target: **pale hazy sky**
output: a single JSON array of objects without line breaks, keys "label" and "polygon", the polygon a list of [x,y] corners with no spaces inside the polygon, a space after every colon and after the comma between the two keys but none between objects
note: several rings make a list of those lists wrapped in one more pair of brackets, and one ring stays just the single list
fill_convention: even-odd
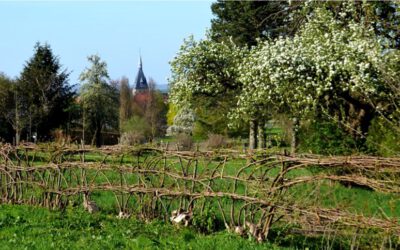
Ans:
[{"label": "pale hazy sky", "polygon": [[88,64],[86,57],[91,54],[98,53],[102,59],[106,61],[111,79],[118,79],[122,76],[127,76],[132,84],[136,75],[140,50],[142,55],[144,72],[147,78],[151,77],[159,84],[168,84],[166,79],[170,73],[169,62],[178,50],[184,39],[192,34],[198,39],[203,38],[210,25],[210,21],[212,17],[210,6],[212,1],[46,1],[0,1],[0,71],[11,77],[17,77],[21,71],[25,63],[33,54],[33,48],[36,41],[49,43],[55,55],[59,55],[60,63],[71,72],[70,84],[78,83],[78,76]]}]

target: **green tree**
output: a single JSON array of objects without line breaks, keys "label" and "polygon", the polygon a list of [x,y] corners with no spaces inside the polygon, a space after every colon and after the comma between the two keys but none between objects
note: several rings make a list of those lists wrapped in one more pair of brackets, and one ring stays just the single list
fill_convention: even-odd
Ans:
[{"label": "green tree", "polygon": [[214,41],[226,41],[232,38],[235,43],[240,46],[252,46],[257,44],[257,39],[275,38],[279,36],[292,35],[296,30],[297,25],[292,25],[293,21],[293,14],[294,10],[298,9],[301,3],[295,1],[290,4],[286,1],[229,1],[219,0],[211,5],[212,13],[216,16],[211,21],[211,36]]},{"label": "green tree", "polygon": [[21,136],[23,130],[27,124],[27,105],[26,101],[21,93],[19,82],[15,80],[11,79],[3,74],[0,74],[0,100],[2,100],[0,103],[0,137],[10,140],[8,132],[9,132],[9,125],[14,130],[15,134],[14,140],[17,145],[19,144]]},{"label": "green tree", "polygon": [[89,68],[87,68],[81,73],[80,78],[82,85],[80,92],[80,101],[83,108],[83,131],[88,130],[92,135],[91,143],[99,147],[102,145],[102,133],[104,129],[110,129],[118,130],[118,105],[119,107],[118,98],[118,92],[116,88],[108,84],[109,77],[108,75],[106,62],[102,61],[98,55],[93,55],[88,57],[88,61],[92,64]]},{"label": "green tree", "polygon": [[[254,46],[258,44],[257,39],[264,40],[269,40],[280,37],[293,37],[304,24],[319,10],[323,9],[331,13],[333,19],[329,21],[339,21],[343,26],[356,24],[368,29],[372,28],[379,40],[390,47],[398,47],[400,34],[399,23],[400,25],[399,4],[395,1],[377,1],[373,2],[369,1],[348,2],[326,1],[289,1],[285,2],[273,1],[224,1],[220,0],[212,5],[212,10],[216,18],[212,19],[211,37],[217,41],[227,41],[231,39],[237,44],[241,46]],[[257,116],[265,117],[258,120],[262,125],[262,121],[272,114],[277,105],[259,105],[253,104],[251,109],[246,112],[258,112]],[[353,121],[353,127],[360,125],[364,131],[372,118],[368,113],[363,119],[367,120],[361,123],[355,118],[364,110],[368,109],[368,105],[362,102],[356,104],[358,112],[351,114]],[[252,71],[255,79],[261,75],[256,72],[259,68],[254,68],[254,63],[249,70]],[[293,48],[293,57],[297,58],[296,54],[297,48]],[[255,133],[251,133],[252,141],[256,141]],[[261,66],[263,58],[258,58],[258,64]],[[295,118],[293,127],[296,128],[297,118]],[[283,109],[285,105],[279,105],[279,110]],[[251,124],[250,128],[256,128],[256,124]],[[257,53],[257,48],[253,49],[253,53]],[[259,135],[262,135],[262,129],[259,129]],[[348,105],[355,105],[353,99],[353,103]],[[268,66],[274,69],[273,65]],[[323,29],[319,29],[323,33]]]},{"label": "green tree", "polygon": [[[333,13],[323,8],[317,8],[313,14],[297,35],[292,38],[281,38],[274,41],[267,41],[254,50],[251,56],[247,59],[243,68],[241,80],[245,86],[240,99],[240,106],[236,118],[253,110],[257,107],[287,112],[298,118],[313,114],[321,115],[337,121],[355,139],[364,140],[370,124],[377,111],[372,104],[379,103],[387,97],[391,90],[385,85],[384,75],[393,73],[394,78],[396,70],[392,71],[390,65],[398,65],[400,58],[392,55],[398,52],[385,50],[371,27],[366,29],[366,25],[353,21],[336,19]],[[349,9],[344,9],[337,15],[344,16]],[[386,70],[381,66],[386,65]]]},{"label": "green tree", "polygon": [[[238,80],[240,63],[249,51],[236,45],[232,41],[226,42],[216,42],[208,38],[197,42],[191,37],[185,41],[177,55],[171,63],[172,71],[172,76],[170,80],[171,92],[170,99],[176,105],[178,110],[187,106],[195,112],[199,119],[204,125],[209,126],[210,132],[219,133],[224,133],[217,128],[226,128],[229,122],[228,115],[229,111],[237,106],[237,97],[241,90],[242,84]],[[204,109],[212,110],[204,113]]]},{"label": "green tree", "polygon": [[67,108],[72,104],[75,94],[73,90],[73,86],[69,85],[68,80],[69,73],[65,69],[63,70],[58,58],[53,53],[49,45],[37,43],[34,49],[34,56],[28,60],[25,65],[18,80],[20,88],[19,95],[23,95],[27,102],[27,113],[29,121],[28,124],[28,132],[29,138],[32,138],[32,132],[36,131],[39,136],[48,136],[51,130],[65,124],[67,120]]}]

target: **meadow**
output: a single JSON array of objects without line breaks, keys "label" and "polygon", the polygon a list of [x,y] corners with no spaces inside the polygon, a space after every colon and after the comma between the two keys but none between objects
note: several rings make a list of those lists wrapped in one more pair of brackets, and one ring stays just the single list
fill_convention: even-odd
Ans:
[{"label": "meadow", "polygon": [[[301,155],[269,154],[265,152],[209,151],[171,151],[159,148],[105,147],[100,149],[58,146],[54,144],[14,147],[2,144],[1,154],[0,181],[1,198],[0,240],[6,248],[16,246],[23,248],[67,248],[198,249],[203,248],[212,249],[319,248],[329,249],[346,248],[398,248],[400,204],[398,197],[399,189],[398,179],[400,160],[395,158],[382,158],[362,156],[340,157],[326,157],[311,155]],[[172,211],[190,214],[187,227],[181,223],[171,223]],[[90,211],[84,201],[95,203],[98,211]]]}]

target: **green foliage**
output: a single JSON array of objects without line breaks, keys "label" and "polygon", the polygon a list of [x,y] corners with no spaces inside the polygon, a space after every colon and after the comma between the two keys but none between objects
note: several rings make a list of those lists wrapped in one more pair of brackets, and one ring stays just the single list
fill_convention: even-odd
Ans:
[{"label": "green foliage", "polygon": [[172,103],[170,103],[172,102],[168,103],[167,122],[167,125],[170,126],[172,126],[174,122],[174,119],[177,114],[178,111],[176,106]]},{"label": "green foliage", "polygon": [[101,60],[98,55],[93,55],[88,57],[89,62],[91,63],[91,67],[86,69],[81,73],[80,78],[82,85],[80,93],[80,102],[83,108],[83,117],[84,129],[88,129],[93,135],[92,142],[93,145],[95,141],[95,146],[101,146],[102,142],[102,138],[101,131],[106,128],[116,130],[118,127],[118,101],[119,101],[117,89],[107,83],[108,77],[107,68],[107,64]]},{"label": "green foliage", "polygon": [[218,221],[217,214],[212,207],[206,206],[203,211],[203,213],[198,216],[195,216],[192,221],[192,225],[201,233],[208,234],[210,234],[217,231],[222,229],[223,227],[223,222],[219,220]]},{"label": "green foliage", "polygon": [[356,152],[356,142],[344,131],[341,128],[337,123],[329,121],[323,120],[315,120],[307,124],[303,125],[300,130],[299,140],[300,139],[299,151],[325,155],[348,155]]},{"label": "green foliage", "polygon": [[235,43],[242,46],[252,46],[257,44],[257,39],[274,38],[278,37],[280,35],[284,35],[292,33],[294,27],[290,25],[290,13],[294,8],[293,4],[289,7],[289,3],[285,1],[225,1],[219,0],[211,5],[211,9],[216,18],[211,20],[211,37],[217,41],[226,41],[232,38]]},{"label": "green foliage", "polygon": [[122,124],[121,129],[123,132],[138,131],[143,131],[144,134],[148,136],[150,132],[149,126],[145,118],[138,116],[135,115],[133,116]]},{"label": "green foliage", "polygon": [[[239,100],[238,111],[232,114],[233,118],[240,119],[245,115],[258,109],[270,112],[283,112],[296,117],[303,117],[307,118],[315,114],[338,120],[353,138],[362,140],[366,133],[371,120],[375,114],[374,108],[376,104],[390,100],[390,96],[396,95],[385,81],[385,74],[389,74],[393,78],[396,74],[396,69],[388,66],[400,61],[396,51],[387,51],[383,54],[383,49],[372,28],[352,20],[339,20],[329,11],[323,8],[317,8],[307,22],[294,37],[280,38],[274,41],[268,41],[251,51],[251,55],[245,59],[240,80],[244,83],[244,88]],[[338,15],[347,15],[353,9],[351,5],[343,9]],[[386,64],[386,70],[381,66]]]},{"label": "green foliage", "polygon": [[208,130],[215,133],[226,133],[229,121],[228,116],[229,112],[237,106],[237,98],[241,91],[241,84],[238,80],[238,68],[244,57],[248,51],[237,46],[231,41],[218,43],[213,41],[209,38],[197,42],[191,37],[185,41],[177,55],[171,63],[172,71],[172,76],[170,80],[171,88],[170,100],[180,108],[185,107],[190,107],[196,115],[198,124],[204,130]]},{"label": "green foliage", "polygon": [[366,144],[370,152],[376,154],[383,156],[398,156],[400,153],[400,146],[399,142],[400,140],[399,128],[392,125],[380,117],[378,117],[373,120],[368,132]]},{"label": "green foliage", "polygon": [[151,135],[151,128],[145,118],[140,116],[134,115],[129,119],[121,124],[121,129],[122,133],[120,141],[121,144],[130,145],[134,145],[142,143],[146,141]]},{"label": "green foliage", "polygon": [[[5,140],[12,141],[12,130],[14,126],[19,125],[15,123],[15,103],[16,105],[15,98],[15,94],[16,82],[4,75],[4,74],[0,73],[0,101],[1,99],[0,106],[0,141]],[[20,126],[22,127],[22,123]]]},{"label": "green foliage", "polygon": [[158,137],[165,135],[165,129],[167,122],[167,106],[164,100],[164,96],[160,91],[156,89],[156,84],[154,80],[150,78],[148,83],[149,89],[143,91],[139,91],[133,94],[130,100],[132,107],[132,111],[130,116],[126,116],[129,118],[133,115],[134,116],[138,116],[144,118],[150,129],[150,133],[146,137],[151,141]]},{"label": "green foliage", "polygon": [[34,49],[34,53],[33,57],[29,59],[24,67],[18,80],[19,90],[18,95],[23,97],[24,101],[21,112],[29,118],[29,123],[27,122],[29,137],[33,131],[38,132],[38,136],[48,136],[51,130],[65,124],[68,120],[68,115],[66,110],[73,102],[75,94],[72,88],[74,87],[68,83],[69,74],[66,70],[62,70],[62,67],[57,56],[54,55],[49,45],[37,43]]}]

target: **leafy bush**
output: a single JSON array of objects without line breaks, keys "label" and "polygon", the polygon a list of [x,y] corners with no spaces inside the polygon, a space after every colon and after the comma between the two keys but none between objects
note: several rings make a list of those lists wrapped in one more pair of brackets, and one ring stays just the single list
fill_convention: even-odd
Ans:
[{"label": "leafy bush", "polygon": [[304,125],[300,128],[299,139],[299,149],[300,151],[326,155],[347,155],[356,152],[356,143],[352,137],[344,132],[336,123],[329,121],[320,120],[316,120],[308,124]]},{"label": "leafy bush", "polygon": [[371,125],[369,128],[366,143],[367,148],[370,153],[377,154],[383,156],[393,156],[399,154],[400,150],[400,144],[398,143],[400,140],[400,135],[398,131],[389,124],[382,119],[383,118],[378,117],[373,120]]},{"label": "leafy bush", "polygon": [[223,227],[223,222],[218,220],[218,219],[214,210],[214,209],[208,206],[204,209],[203,213],[197,215],[193,217],[192,223],[195,228],[201,233],[210,234],[219,230]]}]

